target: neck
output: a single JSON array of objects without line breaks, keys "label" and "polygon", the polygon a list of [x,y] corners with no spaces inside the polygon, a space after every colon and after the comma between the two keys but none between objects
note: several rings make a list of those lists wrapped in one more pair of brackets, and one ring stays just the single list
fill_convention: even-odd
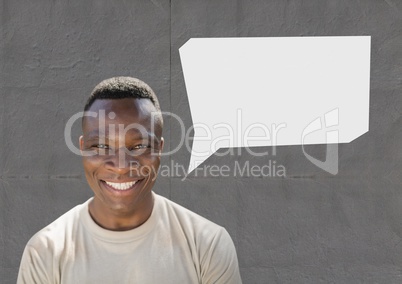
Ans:
[{"label": "neck", "polygon": [[147,221],[150,216],[152,212],[154,203],[154,199],[151,192],[133,209],[129,210],[118,210],[111,208],[106,207],[100,199],[99,201],[96,195],[89,205],[89,212],[93,220],[101,227],[108,230],[117,231],[125,231],[137,228]]}]

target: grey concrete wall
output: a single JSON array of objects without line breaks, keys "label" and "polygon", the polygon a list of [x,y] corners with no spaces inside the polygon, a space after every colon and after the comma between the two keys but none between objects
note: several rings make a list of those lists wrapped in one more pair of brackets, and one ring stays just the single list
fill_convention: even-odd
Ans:
[{"label": "grey concrete wall", "polygon": [[[0,4],[0,223],[0,283],[15,283],[21,254],[26,242],[34,233],[66,211],[91,196],[82,171],[80,158],[69,151],[64,141],[64,126],[71,115],[82,110],[85,99],[95,84],[105,78],[118,75],[136,76],[149,83],[160,97],[162,108],[182,116],[187,129],[192,125],[178,50],[190,37],[247,37],[372,35],[370,131],[349,144],[339,146],[339,175],[333,176],[317,168],[304,157],[300,146],[278,148],[275,160],[286,167],[287,178],[208,177],[190,176],[182,182],[182,177],[160,178],[155,186],[157,192],[227,228],[237,247],[243,283],[400,283],[402,279],[402,117],[402,2],[398,0],[337,1],[333,0],[285,1],[280,0],[264,1],[187,1],[183,0],[119,1],[23,1],[3,0]],[[232,164],[236,161],[249,161],[256,165],[263,165],[267,159],[253,157],[244,152],[240,155],[220,157],[214,156],[205,162],[209,165]],[[167,120],[164,132],[167,150],[177,145],[179,130],[174,121]],[[187,166],[191,154],[183,148],[172,156],[163,158],[164,165],[174,162]],[[307,148],[316,157],[325,157],[325,146],[318,145]],[[78,139],[80,128],[76,124],[73,129],[73,139]]]}]

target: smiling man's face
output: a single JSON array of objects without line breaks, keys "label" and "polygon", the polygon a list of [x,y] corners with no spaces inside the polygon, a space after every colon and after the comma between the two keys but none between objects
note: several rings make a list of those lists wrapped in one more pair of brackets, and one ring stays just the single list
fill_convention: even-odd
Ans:
[{"label": "smiling man's face", "polygon": [[151,191],[154,184],[160,164],[160,155],[163,147],[162,128],[161,124],[153,118],[152,113],[158,111],[149,99],[123,98],[125,99],[100,99],[95,101],[90,108],[90,112],[97,113],[97,117],[85,116],[83,123],[83,134],[80,138],[80,150],[91,154],[83,156],[83,165],[88,183],[94,193],[93,207],[96,211],[117,216],[129,216],[153,204]]}]

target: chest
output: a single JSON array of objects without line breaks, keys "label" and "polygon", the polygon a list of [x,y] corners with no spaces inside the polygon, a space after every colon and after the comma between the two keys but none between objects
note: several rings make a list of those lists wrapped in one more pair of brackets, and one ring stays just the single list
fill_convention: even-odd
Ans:
[{"label": "chest", "polygon": [[62,258],[56,277],[61,284],[72,283],[151,283],[199,283],[199,272],[198,265],[194,260],[194,253],[188,245],[169,236],[152,235],[137,241],[122,243],[110,243],[95,239],[85,239],[77,240],[73,245],[66,248],[65,254]]}]

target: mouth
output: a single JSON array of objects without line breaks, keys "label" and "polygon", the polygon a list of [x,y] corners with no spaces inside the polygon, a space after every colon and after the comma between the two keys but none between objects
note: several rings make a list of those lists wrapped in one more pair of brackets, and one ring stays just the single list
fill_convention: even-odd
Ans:
[{"label": "mouth", "polygon": [[141,180],[137,180],[128,182],[113,182],[101,180],[101,183],[109,189],[120,192],[128,191],[133,189],[136,188],[139,183],[141,183],[142,179]]}]

